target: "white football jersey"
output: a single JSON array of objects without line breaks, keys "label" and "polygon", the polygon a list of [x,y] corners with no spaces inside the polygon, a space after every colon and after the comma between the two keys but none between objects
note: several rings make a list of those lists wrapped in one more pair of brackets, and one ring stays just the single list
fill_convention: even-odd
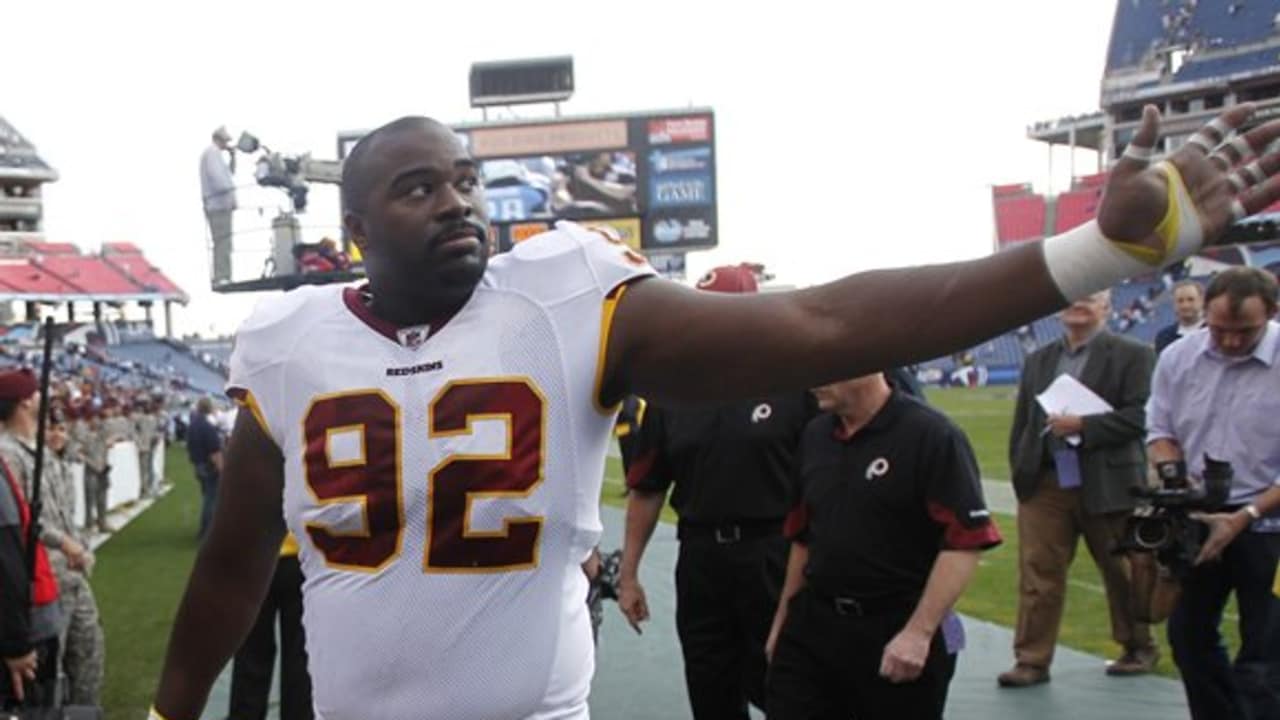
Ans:
[{"label": "white football jersey", "polygon": [[599,408],[597,384],[614,303],[628,281],[653,273],[641,256],[593,231],[564,223],[493,260],[475,292],[459,313],[436,327],[396,328],[371,316],[355,287],[303,287],[260,305],[239,330],[231,363],[230,392],[241,395],[284,454],[284,517],[298,540],[304,575],[304,620],[317,719],[326,720],[586,718],[586,701],[594,666],[586,582],[580,567],[601,534],[597,502],[616,409]]}]

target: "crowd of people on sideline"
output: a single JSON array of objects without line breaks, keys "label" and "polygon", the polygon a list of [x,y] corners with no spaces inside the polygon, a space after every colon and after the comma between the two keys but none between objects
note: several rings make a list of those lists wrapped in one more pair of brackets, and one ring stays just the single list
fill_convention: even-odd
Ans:
[{"label": "crowd of people on sideline", "polygon": [[[976,568],[977,554],[1002,540],[984,504],[977,464],[964,433],[913,394],[898,371],[817,387],[811,397],[762,397],[710,408],[673,410],[632,398],[623,433],[628,502],[619,591],[620,610],[637,631],[650,612],[638,569],[667,494],[677,515],[676,623],[694,718],[747,718],[749,703],[777,717],[873,717],[887,707],[914,717],[941,717],[964,632],[952,609]],[[1280,440],[1274,433],[1280,353],[1276,279],[1263,269],[1235,268],[1219,272],[1206,287],[1191,279],[1170,284],[1176,322],[1158,332],[1154,348],[1108,329],[1114,316],[1108,291],[1076,301],[1059,314],[1064,335],[1030,351],[1021,375],[1008,446],[1019,542],[1014,665],[996,678],[1001,688],[1023,688],[1048,682],[1067,591],[1067,574],[1081,538],[1102,575],[1116,656],[1100,668],[1110,677],[1152,673],[1160,660],[1152,624],[1168,618],[1167,632],[1193,719],[1280,717],[1280,572]],[[1199,484],[1208,456],[1235,467],[1226,504],[1202,516],[1204,544],[1178,578],[1181,594],[1159,591],[1171,581],[1169,567],[1151,573],[1148,554],[1131,554],[1131,520],[1140,505],[1132,490],[1177,475]],[[1065,374],[1102,400],[1108,410],[1081,415],[1036,399]],[[1231,594],[1237,600],[1242,644],[1235,658],[1229,658],[1218,629]],[[718,268],[699,285],[705,290],[752,292],[755,285],[731,268]]]},{"label": "crowd of people on sideline", "polygon": [[[106,659],[105,640],[91,583],[95,560],[94,548],[119,529],[109,519],[114,513],[109,497],[121,502],[154,498],[166,490],[159,451],[187,425],[195,391],[170,369],[131,362],[113,362],[82,346],[68,343],[56,346],[52,354],[44,449],[40,474],[39,517],[32,516],[40,401],[36,374],[42,359],[41,352],[29,347],[0,344],[0,506],[0,611],[0,652],[7,671],[0,680],[0,707],[60,704],[98,706]],[[137,454],[137,496],[125,498],[111,492],[113,483],[121,483],[117,446],[133,447]],[[27,540],[33,527],[40,529],[34,547]],[[27,597],[26,604],[9,600]]]}]

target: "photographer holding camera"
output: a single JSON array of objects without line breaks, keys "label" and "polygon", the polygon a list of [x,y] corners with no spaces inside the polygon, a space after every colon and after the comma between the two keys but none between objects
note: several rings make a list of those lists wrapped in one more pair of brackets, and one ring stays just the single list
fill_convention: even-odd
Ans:
[{"label": "photographer holding camera", "polygon": [[[1206,292],[1206,326],[1170,346],[1158,359],[1148,409],[1148,456],[1162,478],[1185,474],[1198,481],[1205,476],[1206,458],[1228,463],[1235,469],[1226,505],[1213,514],[1194,516],[1208,524],[1208,533],[1193,566],[1182,580],[1182,591],[1168,623],[1168,636],[1184,685],[1193,719],[1280,718],[1280,601],[1270,591],[1280,557],[1280,435],[1275,431],[1280,409],[1280,324],[1276,324],[1277,284],[1274,276],[1259,268],[1235,267],[1214,276]],[[1232,590],[1238,603],[1241,646],[1233,665],[1229,660],[1219,632],[1224,606]]]}]

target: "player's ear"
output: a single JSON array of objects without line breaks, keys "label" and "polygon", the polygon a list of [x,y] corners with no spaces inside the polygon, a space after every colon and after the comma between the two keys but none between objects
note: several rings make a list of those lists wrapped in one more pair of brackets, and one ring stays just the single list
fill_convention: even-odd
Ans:
[{"label": "player's ear", "polygon": [[367,247],[367,235],[365,230],[363,218],[357,213],[348,211],[344,213],[343,220],[344,226],[350,239],[360,250],[363,255]]}]

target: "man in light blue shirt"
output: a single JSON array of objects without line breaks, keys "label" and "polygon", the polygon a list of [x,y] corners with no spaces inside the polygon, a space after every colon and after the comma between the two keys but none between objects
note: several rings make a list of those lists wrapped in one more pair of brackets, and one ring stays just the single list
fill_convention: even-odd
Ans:
[{"label": "man in light blue shirt", "polygon": [[[1169,346],[1158,359],[1148,409],[1148,454],[1152,463],[1185,460],[1190,477],[1203,476],[1206,456],[1231,463],[1234,472],[1228,503],[1224,511],[1203,517],[1211,530],[1168,623],[1169,638],[1194,720],[1280,718],[1280,601],[1271,592],[1280,552],[1280,328],[1276,322],[1277,282],[1265,269],[1239,267],[1227,270],[1214,277],[1206,292],[1206,327]],[[1218,629],[1225,604],[1232,591],[1236,592],[1242,643],[1234,663],[1230,663]]]}]

